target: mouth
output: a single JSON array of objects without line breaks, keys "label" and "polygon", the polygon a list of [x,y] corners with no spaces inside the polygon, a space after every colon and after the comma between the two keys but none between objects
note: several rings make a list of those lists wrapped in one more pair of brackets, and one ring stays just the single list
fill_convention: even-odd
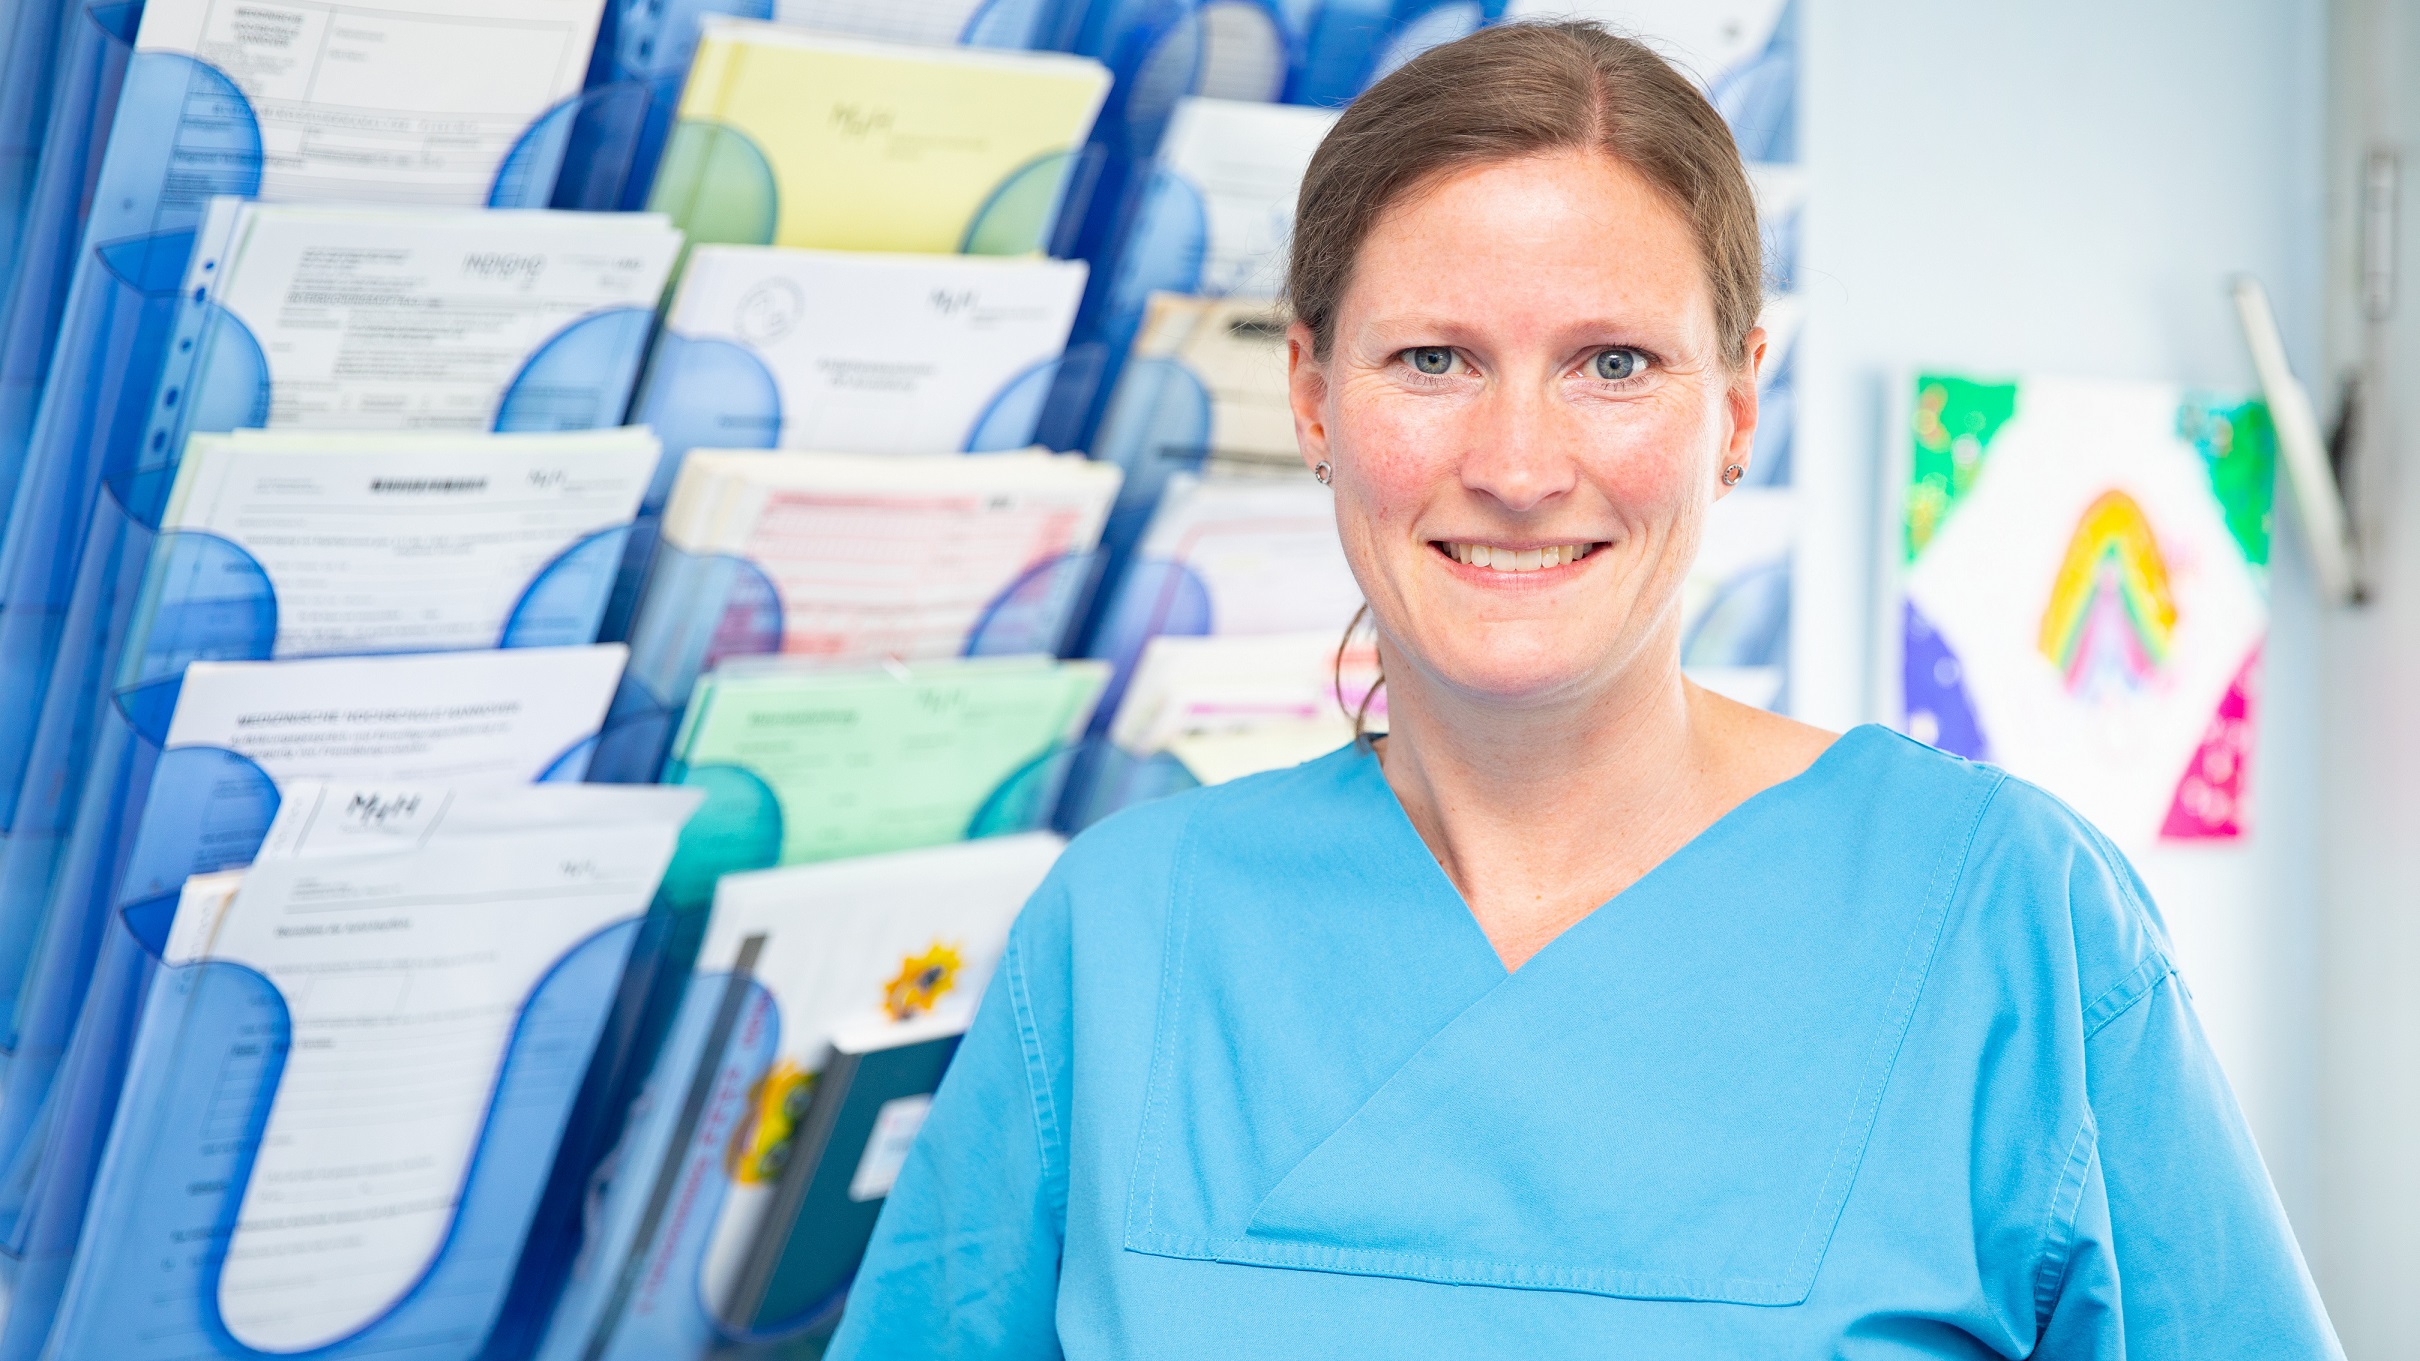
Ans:
[{"label": "mouth", "polygon": [[1605,545],[1593,542],[1571,543],[1530,546],[1506,545],[1459,541],[1430,541],[1432,549],[1460,565],[1505,574],[1521,574],[1549,571],[1575,564]]}]

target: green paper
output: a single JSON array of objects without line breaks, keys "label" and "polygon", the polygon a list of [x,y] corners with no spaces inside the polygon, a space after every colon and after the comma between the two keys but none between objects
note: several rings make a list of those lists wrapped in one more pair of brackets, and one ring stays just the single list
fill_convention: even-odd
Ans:
[{"label": "green paper", "polygon": [[728,668],[708,678],[693,698],[669,781],[705,789],[709,800],[690,824],[666,887],[676,904],[703,903],[721,873],[939,845],[966,838],[996,793],[1021,790],[1019,774],[1052,767],[1054,756],[1080,733],[1108,676],[1106,664],[1031,658],[961,660],[884,670],[817,673],[773,666]]}]

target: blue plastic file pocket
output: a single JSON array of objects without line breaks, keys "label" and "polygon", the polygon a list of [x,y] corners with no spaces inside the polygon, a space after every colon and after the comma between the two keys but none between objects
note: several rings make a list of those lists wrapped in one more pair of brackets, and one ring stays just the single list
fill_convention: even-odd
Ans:
[{"label": "blue plastic file pocket", "polygon": [[1284,97],[1287,103],[1332,107],[1347,103],[1370,85],[1428,48],[1458,39],[1502,17],[1507,0],[1337,0],[1318,5]]},{"label": "blue plastic file pocket", "polygon": [[1766,40],[1742,60],[1712,78],[1708,95],[1731,129],[1742,159],[1752,162],[1796,162],[1799,0],[1786,0]]},{"label": "blue plastic file pocket", "polygon": [[[241,965],[218,961],[166,966],[164,921],[155,918],[136,925],[154,974],[135,1032],[120,1119],[111,1132],[92,1194],[96,1212],[76,1256],[51,1339],[51,1354],[128,1361],[286,1356],[248,1346],[234,1335],[219,1311],[221,1273],[293,1039],[286,998],[265,977]],[[469,1361],[503,1321],[514,1261],[521,1257],[568,1118],[614,1003],[638,921],[608,927],[565,954],[525,999],[494,1081],[485,1120],[446,1235],[421,1277],[399,1299],[342,1340],[310,1350],[312,1357]]]},{"label": "blue plastic file pocket", "polygon": [[[650,426],[661,442],[663,454],[641,504],[600,637],[617,642],[628,636],[659,538],[660,520],[686,454],[692,449],[742,450],[778,448],[786,412],[779,381],[765,361],[743,341],[714,337],[688,337],[666,328],[660,333],[632,414],[632,423]],[[1009,452],[1033,446],[1045,406],[1058,384],[1062,357],[1035,363],[1013,376],[991,395],[955,447],[963,453]]]},{"label": "blue plastic file pocket", "polygon": [[[734,555],[692,554],[664,542],[656,548],[630,632],[631,660],[606,722],[589,778],[598,783],[649,783],[662,774],[680,718],[701,675],[725,659],[781,654],[786,606],[772,577],[757,563]],[[1030,565],[986,603],[960,646],[960,656],[1055,655],[1063,651],[1095,585],[1098,552],[1062,555]]]},{"label": "blue plastic file pocket", "polygon": [[0,13],[0,285],[14,266],[18,233],[22,226],[53,105],[53,77],[58,68],[60,24],[78,7],[61,0],[28,0]]},{"label": "blue plastic file pocket", "polygon": [[[708,14],[767,21],[775,18],[774,0],[609,0],[607,21],[602,39],[610,50],[598,65],[603,78],[590,93],[615,90],[611,100],[630,128],[626,178],[618,200],[608,206],[634,211],[644,206],[676,119],[679,100],[703,20]],[[1053,25],[1054,0],[982,0],[958,36],[958,45],[1006,49],[1044,47]],[[866,0],[870,9],[886,0]]]},{"label": "blue plastic file pocket", "polygon": [[[0,1359],[34,1355],[53,1317],[82,1228],[135,1043],[135,1029],[157,970],[159,949],[186,878],[247,865],[256,857],[281,804],[281,791],[268,773],[242,754],[205,744],[159,749],[156,736],[138,738],[140,792],[123,806],[130,813],[122,863],[113,867],[90,923],[98,937],[88,983],[61,1033],[57,1006],[41,1007],[42,1041],[6,1074],[5,1105],[10,1114],[5,1175],[0,1177],[0,1250],[18,1262],[10,1311],[0,1335]],[[576,782],[583,776],[594,738],[567,748],[540,777],[540,781]]]},{"label": "blue plastic file pocket", "polygon": [[7,508],[20,484],[28,442],[51,363],[90,203],[89,188],[110,136],[142,6],[141,0],[97,0],[70,4],[57,47],[50,118],[22,215],[0,315],[0,511]]}]

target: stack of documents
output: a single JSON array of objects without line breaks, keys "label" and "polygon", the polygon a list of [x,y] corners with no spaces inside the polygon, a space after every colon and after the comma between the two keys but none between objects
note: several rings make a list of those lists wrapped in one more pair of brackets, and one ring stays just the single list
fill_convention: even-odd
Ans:
[{"label": "stack of documents", "polygon": [[1182,471],[1169,476],[1158,505],[1097,614],[1085,654],[1112,662],[1118,673],[1103,706],[1113,713],[1147,641],[1162,634],[1221,635],[1321,633],[1340,641],[1363,601],[1338,541],[1331,491],[1308,477],[1204,476]]},{"label": "stack of documents", "polygon": [[[239,623],[249,637],[222,636],[219,656],[249,644],[257,655],[284,657],[510,646],[536,636],[562,645],[591,641],[625,534],[660,454],[656,439],[641,426],[558,434],[445,434],[255,431],[191,437],[171,491],[137,612],[139,652],[161,652],[172,629],[199,655],[210,649],[205,624]],[[264,625],[274,629],[265,649],[256,640]]]},{"label": "stack of documents", "polygon": [[633,938],[696,796],[686,791],[561,786],[485,792],[434,786],[327,786],[294,789],[250,870],[189,881],[159,949],[161,961],[134,1041],[123,1106],[96,1180],[90,1229],[77,1251],[49,1354],[142,1359],[302,1352],[346,1342],[355,1355],[467,1358],[494,1328]]},{"label": "stack of documents", "polygon": [[1324,754],[1352,740],[1355,714],[1366,714],[1368,732],[1384,731],[1385,713],[1375,647],[1364,634],[1347,643],[1336,633],[1313,632],[1254,636],[1160,636],[1148,643],[1109,728],[1110,740],[1132,755],[1169,754],[1203,784],[1216,784],[1246,774],[1289,766]]},{"label": "stack of documents", "polygon": [[787,454],[699,451],[689,457],[668,506],[660,545],[631,631],[635,704],[667,721],[646,734],[634,717],[600,762],[599,778],[645,780],[660,770],[670,716],[679,712],[701,672],[722,656],[778,653],[834,666],[984,653],[1056,653],[1079,606],[1095,548],[1119,481],[1117,469],[1079,457],[1034,452],[973,456]]},{"label": "stack of documents", "polygon": [[197,241],[178,332],[181,344],[163,379],[152,428],[183,433],[245,426],[402,429],[573,429],[618,424],[680,236],[661,215],[276,205],[224,198],[212,201]]},{"label": "stack of documents", "polygon": [[[890,1095],[866,1121],[816,1120],[814,1108],[837,1084],[829,1062],[836,1045],[859,1055],[954,1035],[970,1021],[1017,913],[1059,853],[1059,839],[1038,832],[881,856],[727,876],[718,886],[696,971],[598,1208],[581,1266],[550,1326],[540,1361],[696,1361],[726,1339],[814,1327],[827,1291],[787,1292],[797,1303],[768,1309],[772,1273],[748,1270],[793,1240],[814,1240],[847,1276],[927,1105],[930,1088]],[[784,1184],[804,1181],[840,1192],[782,1205]],[[804,1151],[821,1135],[821,1158]]]},{"label": "stack of documents", "polygon": [[673,452],[692,448],[814,448],[867,453],[1013,449],[1027,444],[1054,364],[1064,347],[1087,272],[1082,262],[705,245],[694,252],[680,283],[634,416],[655,427]]},{"label": "stack of documents", "polygon": [[10,1173],[0,1184],[0,1216],[29,1271],[18,1283],[8,1327],[19,1331],[47,1319],[73,1245],[132,1039],[123,1019],[137,1007],[152,966],[141,936],[172,906],[187,877],[249,864],[289,792],[314,780],[437,783],[467,790],[578,779],[620,671],[622,648],[601,646],[252,663],[196,663],[189,669],[162,742],[108,828],[108,846],[70,857],[79,872],[55,899],[23,1003],[15,1051],[0,1080],[0,1153]]},{"label": "stack of documents", "polygon": [[1048,241],[1074,158],[1106,96],[1110,75],[1096,61],[1060,54],[892,45],[712,16],[705,23],[648,206],[669,215],[696,241],[870,250],[1016,255],[1040,250]]},{"label": "stack of documents", "polygon": [[1336,120],[1336,110],[1191,97],[1178,102],[1154,167],[1142,185],[1122,238],[1112,245],[1078,331],[1079,342],[1099,349],[1105,359],[1095,410],[1115,391],[1119,368],[1142,324],[1149,298],[1157,292],[1267,300],[1280,286],[1301,180],[1311,155]]},{"label": "stack of documents", "polygon": [[1104,665],[1032,656],[959,660],[849,672],[806,672],[775,662],[734,665],[702,681],[684,717],[666,782],[701,788],[708,797],[666,882],[675,904],[705,904],[720,874],[938,845],[972,836],[1033,828],[1047,820],[1060,790],[1064,748],[1085,729],[1108,673]]}]

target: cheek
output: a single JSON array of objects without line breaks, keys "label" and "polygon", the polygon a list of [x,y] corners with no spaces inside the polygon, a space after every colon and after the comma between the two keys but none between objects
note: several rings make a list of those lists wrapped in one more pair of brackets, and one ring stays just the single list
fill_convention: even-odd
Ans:
[{"label": "cheek", "polygon": [[1457,413],[1439,409],[1443,403],[1359,398],[1349,392],[1341,394],[1329,425],[1330,446],[1352,473],[1342,488],[1360,516],[1382,520],[1413,512],[1443,484],[1455,482],[1466,445]]}]

